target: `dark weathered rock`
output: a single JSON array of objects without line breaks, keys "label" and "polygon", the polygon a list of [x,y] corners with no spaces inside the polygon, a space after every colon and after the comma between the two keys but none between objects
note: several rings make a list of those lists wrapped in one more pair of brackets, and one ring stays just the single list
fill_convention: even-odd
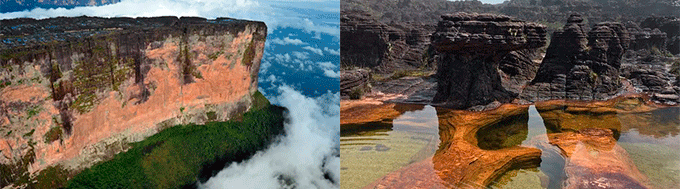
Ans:
[{"label": "dark weathered rock", "polygon": [[434,27],[426,24],[406,23],[391,23],[387,24],[380,22],[370,14],[362,11],[347,11],[342,13],[341,24],[341,38],[342,64],[346,66],[351,66],[365,68],[369,68],[379,73],[392,73],[398,70],[412,70],[432,67],[430,55],[428,47],[430,42],[429,36]]},{"label": "dark weathered rock", "polygon": [[667,104],[670,105],[677,105],[680,101],[677,97],[680,93],[680,88],[677,81],[680,77],[680,73],[678,73],[678,65],[680,65],[680,59],[673,57],[666,57],[666,55],[655,54],[654,52],[646,49],[635,51],[630,51],[626,52],[620,72],[622,77],[626,78],[629,83],[635,90],[635,92],[642,92],[648,94],[654,102]]},{"label": "dark weathered rock", "polygon": [[375,67],[379,65],[384,58],[388,48],[388,41],[387,26],[376,21],[370,14],[362,12],[343,12],[341,19],[341,40],[342,64],[360,67]]},{"label": "dark weathered rock", "polygon": [[438,91],[433,100],[435,104],[453,108],[467,108],[477,105],[485,105],[497,101],[505,103],[515,98],[518,94],[503,87],[500,74],[498,71],[501,60],[512,51],[542,47],[546,44],[545,31],[545,26],[538,24],[514,20],[507,16],[502,15],[467,13],[457,13],[455,14],[443,15],[432,38],[433,47],[438,51],[437,73]]},{"label": "dark weathered rock", "polygon": [[539,66],[540,61],[534,61],[540,58],[538,52],[534,49],[524,49],[526,50],[513,51],[509,53],[504,57],[502,58],[500,63],[499,68],[501,72],[501,76],[502,83],[504,88],[512,92],[520,94],[523,89],[529,81],[530,81],[534,78]]},{"label": "dark weathered rock", "polygon": [[660,17],[654,16],[650,16],[640,23],[640,27],[645,28],[650,28],[652,29],[657,28],[661,31],[666,33],[668,39],[666,49],[673,54],[680,54],[680,18],[673,16]]},{"label": "dark weathered rock", "polygon": [[666,48],[666,42],[667,36],[665,32],[662,32],[657,28],[652,29],[648,28],[640,28],[636,23],[632,22],[626,23],[626,28],[629,33],[630,38],[630,42],[629,49],[632,50],[646,49],[650,49],[654,48],[662,50]]},{"label": "dark weathered rock", "polygon": [[361,97],[365,93],[370,92],[369,80],[370,78],[370,71],[363,69],[356,69],[354,70],[341,70],[341,80],[340,87],[341,97],[346,98],[351,98],[356,99]]},{"label": "dark weathered rock", "polygon": [[620,23],[606,22],[594,25],[591,31],[585,33],[585,26],[581,23],[580,15],[572,15],[562,31],[555,32],[537,74],[531,84],[522,92],[522,98],[530,101],[554,99],[604,100],[612,97],[617,94],[621,86],[619,79],[619,71],[622,55],[628,47],[630,39],[625,27]]}]

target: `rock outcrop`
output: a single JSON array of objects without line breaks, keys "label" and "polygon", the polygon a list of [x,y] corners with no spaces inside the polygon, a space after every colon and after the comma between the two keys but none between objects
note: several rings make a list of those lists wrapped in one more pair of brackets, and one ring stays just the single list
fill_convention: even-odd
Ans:
[{"label": "rock outcrop", "polygon": [[438,24],[436,32],[432,36],[432,45],[438,51],[437,70],[438,91],[433,100],[433,104],[454,108],[467,108],[478,105],[486,105],[496,101],[503,103],[511,102],[518,94],[508,90],[502,85],[501,76],[498,71],[501,60],[512,51],[538,48],[546,45],[545,26],[538,24],[515,20],[510,17],[502,15],[467,13],[442,15],[442,20]]},{"label": "rock outcrop", "polygon": [[364,68],[369,68],[378,73],[390,74],[396,71],[424,69],[432,69],[431,49],[429,49],[430,39],[429,35],[434,28],[434,26],[426,24],[406,23],[392,23],[386,24],[379,21],[370,14],[362,11],[343,11],[341,21],[341,39],[342,63],[345,67],[350,66]]},{"label": "rock outcrop", "polygon": [[655,16],[650,16],[640,23],[640,26],[644,28],[653,28],[651,29],[657,28],[661,31],[666,33],[668,39],[666,49],[673,54],[680,54],[680,17],[676,16],[659,17]]},{"label": "rock outcrop", "polygon": [[666,44],[667,36],[665,32],[662,32],[657,28],[652,29],[648,28],[640,28],[636,23],[632,22],[625,23],[626,31],[628,31],[630,38],[629,50],[650,49],[655,48],[659,50],[663,50],[666,48]]},{"label": "rock outcrop", "polygon": [[340,88],[341,97],[345,98],[354,99],[359,99],[365,93],[370,92],[370,84],[369,86],[370,73],[368,70],[362,69],[355,69],[353,70],[341,70],[341,77]]},{"label": "rock outcrop", "polygon": [[599,100],[609,99],[618,93],[621,87],[619,76],[622,55],[628,47],[630,38],[625,27],[621,23],[605,22],[594,25],[591,31],[587,32],[580,15],[572,15],[562,30],[554,33],[552,40],[536,76],[530,85],[522,92],[522,97],[530,101],[556,99]]},{"label": "rock outcrop", "polygon": [[78,17],[70,18],[61,17],[40,20],[22,19],[2,20],[0,26],[0,66],[0,134],[0,163],[5,167],[13,167],[23,174],[33,174],[49,166],[59,164],[72,171],[81,170],[129,148],[128,143],[139,141],[165,128],[180,124],[194,123],[199,124],[209,121],[223,121],[248,110],[252,103],[252,96],[257,90],[257,78],[267,30],[266,25],[260,22],[220,18],[212,20],[193,17],[115,18]]}]

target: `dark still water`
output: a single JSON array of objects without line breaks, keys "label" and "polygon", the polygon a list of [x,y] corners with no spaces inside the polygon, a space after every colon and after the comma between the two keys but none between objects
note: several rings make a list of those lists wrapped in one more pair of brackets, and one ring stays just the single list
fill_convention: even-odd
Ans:
[{"label": "dark still water", "polygon": [[[470,187],[477,188],[585,188],[605,185],[614,188],[675,188],[680,185],[680,107],[655,107],[644,103],[640,98],[622,98],[606,102],[584,103],[547,102],[529,106],[505,105],[495,110],[480,112],[473,112],[413,105],[394,104],[390,106],[374,106],[382,120],[341,124],[341,188],[372,188],[376,187],[401,188],[423,187],[428,188]],[[392,108],[398,113],[385,113],[385,108]]]}]

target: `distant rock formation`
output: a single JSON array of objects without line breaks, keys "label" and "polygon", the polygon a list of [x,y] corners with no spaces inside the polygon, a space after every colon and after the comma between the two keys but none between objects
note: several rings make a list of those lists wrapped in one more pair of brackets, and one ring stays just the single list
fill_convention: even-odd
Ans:
[{"label": "distant rock formation", "polygon": [[35,173],[47,167],[59,164],[70,170],[81,170],[127,149],[129,143],[136,142],[174,125],[191,123],[200,124],[210,121],[224,121],[248,110],[252,104],[252,96],[257,90],[257,79],[267,31],[266,25],[262,22],[248,21],[225,18],[210,20],[194,17],[112,18],[84,17],[62,17],[38,20],[25,18],[0,21],[0,102],[0,165],[18,168],[14,174]]},{"label": "distant rock formation", "polygon": [[621,86],[619,75],[622,55],[628,47],[630,39],[626,29],[621,23],[605,22],[594,25],[591,31],[586,33],[586,27],[582,23],[583,19],[578,15],[571,15],[567,23],[561,31],[555,32],[536,76],[529,86],[522,92],[522,97],[530,101],[556,99],[599,100],[609,99],[618,93]]},{"label": "distant rock formation", "polygon": [[627,22],[625,25],[627,31],[628,31],[630,38],[629,50],[633,50],[648,49],[656,48],[658,50],[662,50],[666,49],[666,45],[667,35],[666,33],[661,31],[657,28],[652,29],[648,28],[640,28],[636,23],[632,22]]},{"label": "distant rock formation", "polygon": [[429,35],[434,28],[432,25],[412,23],[390,23],[388,24],[377,21],[370,13],[359,11],[347,11],[342,13],[341,24],[341,39],[342,63],[345,67],[349,66],[354,67],[369,68],[378,73],[383,73],[388,74],[398,70],[432,69],[432,61],[430,57],[431,53],[429,49],[430,39]]},{"label": "distant rock formation", "polygon": [[[442,19],[438,24],[436,31],[432,36],[432,45],[438,51],[437,70],[438,91],[433,100],[434,104],[452,108],[463,109],[479,105],[486,105],[496,101],[503,103],[511,102],[517,95],[503,86],[498,70],[502,59],[512,51],[543,47],[546,43],[546,36],[545,26],[539,24],[520,21],[503,15],[468,13],[457,13],[453,14],[442,15]],[[514,70],[505,66],[505,71]]]},{"label": "distant rock formation", "polygon": [[640,27],[645,28],[653,28],[651,29],[657,28],[661,31],[666,33],[668,39],[666,49],[673,54],[680,54],[680,17],[672,16],[660,17],[654,16],[650,16],[640,23]]}]

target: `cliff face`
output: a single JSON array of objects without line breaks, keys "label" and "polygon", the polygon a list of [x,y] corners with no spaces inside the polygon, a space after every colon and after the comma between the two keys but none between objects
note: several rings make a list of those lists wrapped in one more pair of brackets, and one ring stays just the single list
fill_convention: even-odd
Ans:
[{"label": "cliff face", "polygon": [[431,49],[429,49],[430,39],[430,35],[435,26],[428,24],[406,23],[391,23],[387,24],[377,21],[372,14],[361,11],[348,11],[342,13],[341,26],[341,46],[343,66],[370,68],[379,73],[383,73],[390,74],[396,71],[424,69],[432,69]]},{"label": "cliff face", "polygon": [[[225,121],[249,109],[252,103],[252,96],[257,90],[257,77],[267,31],[265,23],[221,18],[211,20],[190,17],[122,18],[63,17],[40,20],[26,19],[3,20],[1,25],[0,62],[0,163],[3,167],[3,175],[19,174],[37,172],[50,165],[61,164],[71,170],[80,170],[97,162],[111,158],[115,154],[128,148],[128,143],[141,140],[165,128],[178,124],[196,123],[200,124],[210,121]],[[3,177],[2,184],[6,184],[9,179]]]},{"label": "cliff face", "polygon": [[511,101],[519,94],[505,88],[501,80],[501,74],[498,70],[502,60],[511,52],[526,49],[534,49],[546,45],[546,36],[545,26],[533,23],[514,20],[507,16],[502,15],[467,13],[457,13],[449,15],[443,15],[432,38],[432,45],[437,51],[439,58],[437,62],[437,76],[438,88],[433,100],[434,103],[453,108],[467,108],[478,105],[486,105],[495,101],[506,103]]}]

